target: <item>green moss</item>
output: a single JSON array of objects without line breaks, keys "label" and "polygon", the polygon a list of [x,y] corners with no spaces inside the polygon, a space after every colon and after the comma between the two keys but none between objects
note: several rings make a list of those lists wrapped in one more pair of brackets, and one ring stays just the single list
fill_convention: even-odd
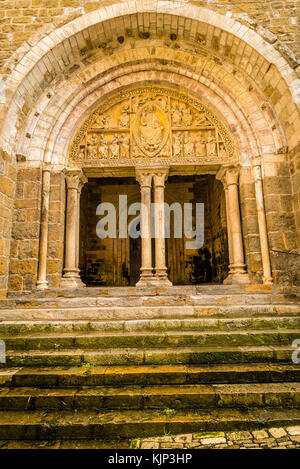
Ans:
[{"label": "green moss", "polygon": [[199,432],[201,433],[197,433],[193,434],[193,438],[196,439],[212,438],[219,437],[223,437],[224,435],[224,433],[222,432],[211,432],[207,433],[205,432]]}]

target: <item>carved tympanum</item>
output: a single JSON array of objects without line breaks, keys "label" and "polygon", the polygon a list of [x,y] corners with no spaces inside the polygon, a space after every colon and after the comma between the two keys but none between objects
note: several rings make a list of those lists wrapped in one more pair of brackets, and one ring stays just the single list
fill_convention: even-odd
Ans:
[{"label": "carved tympanum", "polygon": [[113,166],[123,164],[137,165],[146,159],[156,161],[176,162],[185,164],[194,163],[216,162],[221,163],[235,158],[235,149],[229,133],[220,121],[207,109],[199,102],[190,96],[182,94],[175,90],[154,86],[132,89],[120,92],[102,101],[101,105],[85,120],[76,134],[71,145],[69,157],[69,165],[82,166],[109,165]]}]

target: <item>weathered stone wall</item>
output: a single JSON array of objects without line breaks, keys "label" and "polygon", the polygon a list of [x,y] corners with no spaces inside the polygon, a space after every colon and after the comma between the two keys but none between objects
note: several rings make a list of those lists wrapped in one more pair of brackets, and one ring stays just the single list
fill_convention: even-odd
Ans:
[{"label": "weathered stone wall", "polygon": [[[14,204],[16,169],[10,155],[24,151],[28,165],[37,166],[44,157],[44,149],[54,148],[47,156],[61,164],[65,155],[64,150],[74,125],[99,98],[100,94],[92,89],[96,81],[104,93],[145,79],[163,83],[170,81],[185,90],[207,99],[209,106],[216,107],[229,129],[239,140],[241,154],[251,155],[281,152],[280,159],[288,146],[290,162],[279,159],[277,163],[265,165],[264,180],[269,236],[275,282],[290,283],[297,281],[299,256],[275,252],[300,250],[299,159],[299,86],[295,76],[300,76],[299,56],[300,50],[299,1],[235,0],[175,2],[171,15],[176,15],[180,6],[202,6],[221,15],[214,26],[203,16],[198,25],[189,18],[170,16],[167,11],[160,12],[155,0],[136,5],[144,14],[130,10],[130,16],[119,18],[117,10],[113,13],[114,18],[108,21],[112,10],[108,7],[119,2],[76,0],[2,0],[0,4],[0,76],[8,81],[7,93],[3,95],[2,82],[0,82],[0,123],[9,115],[2,127],[1,144],[7,151],[0,154],[0,295],[4,296],[7,282],[12,219],[14,210],[14,222],[10,274],[10,288],[18,291],[32,287],[36,271],[36,233],[29,233],[25,225],[31,223],[33,232],[39,219],[30,220],[36,207],[20,206],[31,199],[18,195]],[[261,257],[253,186],[246,174],[241,184],[241,207],[247,267],[252,273],[252,281],[261,281]],[[62,267],[63,223],[58,221],[63,215],[63,189],[60,197],[51,200],[48,260],[48,279],[50,285],[56,286]],[[78,19],[78,24],[62,34],[57,32],[58,43],[54,47],[49,32],[100,7],[106,7],[98,18],[105,23],[88,26],[87,17]],[[65,121],[61,117],[71,101],[75,107]],[[237,20],[238,24],[230,25],[230,32],[225,31],[228,18]],[[19,174],[18,191],[28,183]],[[259,33],[253,40],[252,31],[241,29],[240,23]],[[215,232],[216,240],[210,242],[218,244],[223,234]],[[126,15],[127,7],[124,0],[124,11],[118,6],[121,16]],[[171,31],[178,35],[178,40],[172,42],[170,36]],[[245,121],[251,130],[247,133],[240,123]],[[22,238],[13,238],[21,229],[25,230]],[[28,243],[32,240],[32,251],[28,252]],[[33,71],[29,69],[35,62],[39,63]],[[118,30],[122,31],[122,42],[118,37]],[[29,263],[26,268],[25,255],[26,250]],[[293,71],[283,62],[284,56]],[[54,194],[60,184],[54,183]],[[20,271],[32,269],[22,276]],[[149,40],[143,33],[150,31]],[[41,203],[32,196],[35,205]],[[29,183],[32,171],[28,169]],[[36,181],[34,175],[33,186],[35,191]],[[43,38],[43,42],[31,50]],[[15,95],[17,83],[21,83]],[[148,5],[153,11],[147,12]],[[295,233],[298,228],[298,241]]]},{"label": "weathered stone wall", "polygon": [[[25,44],[30,44],[35,41],[35,36],[42,37],[54,29],[86,13],[97,9],[101,6],[106,6],[117,2],[113,0],[109,1],[103,0],[8,0],[1,0],[0,5],[0,71],[9,74],[9,69],[3,65],[19,47]],[[300,8],[299,1],[291,0],[274,1],[270,0],[252,0],[248,1],[240,0],[218,0],[202,1],[192,0],[188,3],[204,6],[214,11],[231,16],[238,21],[257,31],[278,49],[289,61],[293,66],[300,65],[295,56],[300,53],[300,43],[299,26]],[[176,4],[173,9],[176,10]]]},{"label": "weathered stone wall", "polygon": [[8,277],[9,262],[11,238],[12,219],[15,191],[16,174],[17,174],[15,159],[5,152],[0,150],[0,297],[6,296]]},{"label": "weathered stone wall", "polygon": [[65,179],[62,172],[51,172],[50,189],[48,231],[47,273],[47,280],[50,288],[55,288],[59,287],[59,283],[62,273],[64,257],[64,249],[65,203]]},{"label": "weathered stone wall", "polygon": [[[273,273],[274,282],[282,285],[291,284],[296,284],[299,279],[299,271],[300,267],[299,256],[276,252],[279,251],[284,251],[288,252],[297,250],[297,239],[295,215],[293,203],[293,188],[291,183],[291,179],[289,162],[283,155],[278,155],[278,162],[264,162],[264,191],[268,234],[269,238],[271,255],[271,262]],[[295,174],[293,179],[295,180]]]},{"label": "weathered stone wall", "polygon": [[9,272],[8,290],[16,292],[33,290],[35,288],[37,276],[39,244],[40,224],[41,179],[41,170],[38,168],[19,168],[17,175],[16,195],[14,205],[13,222],[11,238],[11,246]]},{"label": "weathered stone wall", "polygon": [[292,185],[293,205],[297,230],[297,244],[300,249],[300,143],[289,153],[290,165],[290,169]]}]

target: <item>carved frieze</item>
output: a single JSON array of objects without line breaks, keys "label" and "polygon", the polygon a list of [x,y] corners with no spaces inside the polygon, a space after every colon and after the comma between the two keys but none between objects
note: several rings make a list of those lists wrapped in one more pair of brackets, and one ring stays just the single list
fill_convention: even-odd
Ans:
[{"label": "carved frieze", "polygon": [[183,94],[173,89],[152,86],[123,91],[103,100],[100,106],[86,119],[77,132],[71,144],[68,164],[72,166],[113,166],[125,164],[136,165],[157,161],[178,164],[195,164],[211,162],[222,163],[236,159],[235,149],[229,132],[219,120],[206,108],[191,96]]}]

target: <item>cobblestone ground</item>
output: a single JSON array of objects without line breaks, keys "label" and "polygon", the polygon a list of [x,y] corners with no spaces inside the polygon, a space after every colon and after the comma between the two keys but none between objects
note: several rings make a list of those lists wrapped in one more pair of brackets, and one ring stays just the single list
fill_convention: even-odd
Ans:
[{"label": "cobblestone ground", "polygon": [[[153,438],[154,437],[138,440],[134,440],[137,446],[141,449],[226,449],[300,449],[300,426],[293,426],[289,427],[272,428],[247,431],[198,433],[164,436]],[[131,446],[134,446],[133,441]]]}]

